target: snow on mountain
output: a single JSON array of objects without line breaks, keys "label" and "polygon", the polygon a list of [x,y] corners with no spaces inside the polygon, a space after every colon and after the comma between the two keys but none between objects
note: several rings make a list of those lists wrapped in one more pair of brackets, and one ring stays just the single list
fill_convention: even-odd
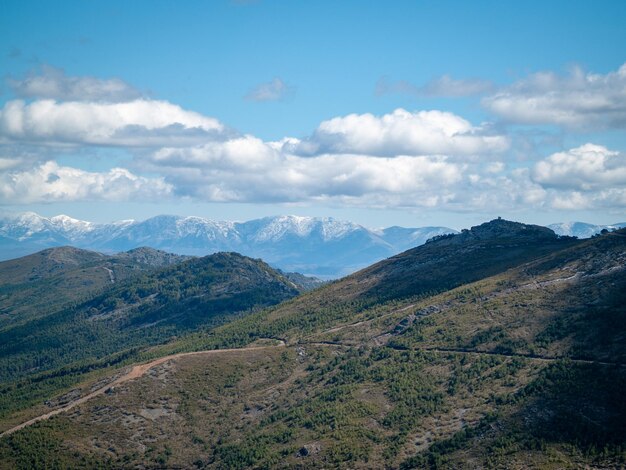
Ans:
[{"label": "snow on mountain", "polygon": [[161,215],[142,221],[127,220],[106,224],[99,224],[79,220],[63,215],[47,218],[31,212],[0,218],[0,260],[14,257],[18,246],[18,256],[54,246],[68,245],[105,252],[118,252],[146,246],[174,253],[199,256],[221,251],[235,251],[251,257],[260,258],[286,271],[295,271],[329,278],[347,274],[387,257],[423,243],[432,236],[455,231],[444,227],[409,228],[393,227],[379,231],[374,231],[355,223],[329,218],[286,216],[269,217],[242,222],[215,221],[199,217]]},{"label": "snow on mountain", "polygon": [[73,239],[83,236],[95,229],[96,225],[90,222],[75,219],[65,215],[59,215],[49,218],[50,223],[60,231],[70,238]]},{"label": "snow on mountain", "polygon": [[611,231],[621,228],[626,227],[626,223],[620,223],[609,225],[597,225],[580,222],[567,222],[563,223],[556,223],[547,226],[559,235],[571,236],[575,236],[579,238],[589,238],[596,234],[600,233],[604,229]]},{"label": "snow on mountain", "polygon": [[229,248],[232,243],[238,241],[238,235],[232,222],[218,222],[198,217],[186,217],[166,215],[161,215],[140,222],[128,221],[124,223],[108,224],[100,226],[92,235],[92,242],[89,247],[106,251],[123,251],[141,246],[146,246],[176,253],[191,255],[204,255]]},{"label": "snow on mountain", "polygon": [[0,235],[20,242],[28,240],[39,240],[43,241],[48,239],[52,242],[54,240],[61,240],[64,236],[64,231],[58,230],[50,219],[41,216],[33,212],[26,212],[21,214],[4,216],[0,221]]},{"label": "snow on mountain", "polygon": [[325,241],[342,238],[347,234],[356,230],[368,230],[357,224],[350,222],[337,220],[332,218],[320,218],[293,216],[278,216],[276,217],[269,217],[248,222],[240,225],[251,225],[255,229],[249,239],[258,242],[277,242],[289,236],[295,236],[301,238],[313,236],[318,237]]}]

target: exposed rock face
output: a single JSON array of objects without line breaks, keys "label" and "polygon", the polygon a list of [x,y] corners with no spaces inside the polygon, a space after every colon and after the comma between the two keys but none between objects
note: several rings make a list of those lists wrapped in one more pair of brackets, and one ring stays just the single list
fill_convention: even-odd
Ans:
[{"label": "exposed rock face", "polygon": [[548,238],[553,239],[557,237],[554,231],[546,227],[535,225],[530,225],[498,218],[493,220],[471,228],[468,232],[463,232],[460,234],[462,238],[467,238],[486,239],[511,236],[516,237],[531,238],[535,239],[540,238]]},{"label": "exposed rock face", "polygon": [[523,241],[556,240],[558,237],[554,231],[546,227],[520,223],[498,218],[480,225],[465,229],[458,234],[443,235],[429,240],[429,243],[446,241],[447,243],[462,244],[472,241],[482,240],[503,239],[508,239],[515,238]]},{"label": "exposed rock face", "polygon": [[306,457],[319,453],[321,449],[321,445],[318,443],[309,443],[311,444],[306,444],[302,447],[301,447],[296,455],[298,457]]}]

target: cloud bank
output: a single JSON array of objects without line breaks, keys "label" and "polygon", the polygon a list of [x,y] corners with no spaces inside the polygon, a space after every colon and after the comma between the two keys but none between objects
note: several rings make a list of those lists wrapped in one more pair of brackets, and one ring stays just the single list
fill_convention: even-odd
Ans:
[{"label": "cloud bank", "polygon": [[324,121],[319,126],[310,139],[301,142],[293,148],[294,152],[305,154],[332,153],[345,153],[381,156],[435,154],[444,155],[449,154],[458,155],[487,154],[501,152],[507,149],[509,144],[508,138],[502,135],[490,134],[487,129],[481,126],[473,126],[466,120],[452,113],[439,111],[428,111],[410,112],[403,109],[397,109],[391,113],[380,116],[369,114],[353,114]]},{"label": "cloud bank", "polygon": [[[0,204],[21,204],[64,201],[134,201],[187,200],[228,202],[321,203],[355,207],[416,208],[460,211],[535,209],[539,210],[626,209],[626,162],[624,153],[592,142],[548,154],[525,162],[512,158],[511,135],[492,123],[473,123],[456,114],[440,110],[397,110],[384,114],[348,114],[323,121],[305,138],[288,137],[272,142],[231,130],[218,120],[168,102],[142,97],[122,82],[85,77],[69,77],[54,68],[11,85],[21,99],[10,99],[0,110]],[[626,67],[605,75],[586,74],[577,69],[564,78],[553,74],[535,74],[483,99],[483,105],[510,122],[557,124],[569,129],[586,120],[601,128],[618,128],[626,112],[624,96]],[[54,157],[65,148],[74,151],[104,146],[125,149],[130,157],[127,167],[95,172],[59,164]],[[464,95],[488,88],[486,83],[447,79],[429,83],[432,93]],[[281,99],[285,84],[277,79],[250,92],[259,100]]]},{"label": "cloud bank", "polygon": [[28,103],[22,100],[13,100],[6,103],[0,111],[0,136],[5,140],[25,143],[40,142],[54,144],[98,145],[115,146],[138,146],[167,145],[177,141],[186,144],[201,137],[206,139],[209,134],[222,132],[225,128],[219,121],[184,109],[168,102],[142,99],[119,103],[86,102],[80,101],[58,102],[54,100],[43,99]]},{"label": "cloud bank", "polygon": [[558,152],[537,163],[534,169],[534,179],[542,184],[553,187],[580,190],[584,191],[595,190],[617,185],[626,187],[626,156],[615,151],[611,151],[601,145],[587,144],[564,152]]}]

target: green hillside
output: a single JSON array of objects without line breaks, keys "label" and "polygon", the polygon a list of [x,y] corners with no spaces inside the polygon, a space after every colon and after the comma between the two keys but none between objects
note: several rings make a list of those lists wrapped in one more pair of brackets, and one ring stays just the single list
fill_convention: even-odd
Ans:
[{"label": "green hillside", "polygon": [[351,322],[380,318],[393,309],[400,308],[468,283],[492,276],[551,253],[579,245],[580,241],[567,237],[558,237],[549,229],[497,219],[458,234],[440,237],[421,246],[385,260],[352,275],[301,296],[296,300],[282,304],[241,321],[227,325],[217,331],[210,344],[225,347],[242,346],[256,337],[279,337],[293,342],[317,332]]},{"label": "green hillside", "polygon": [[65,305],[78,302],[142,272],[178,263],[188,258],[148,248],[141,248],[114,255],[106,255],[96,252],[69,247],[47,249],[31,255],[0,263],[0,329],[8,325],[18,323],[53,312]]},{"label": "green hillside", "polygon": [[[140,369],[119,369],[115,386],[101,376],[53,399],[46,408],[67,411],[0,438],[0,454],[5,468],[83,467],[138,468],[623,468],[626,464],[626,350],[626,229],[584,241],[557,237],[546,229],[496,220],[455,236],[442,237],[329,285],[211,330],[192,333],[141,354],[147,359],[188,351],[204,352],[165,357]],[[74,406],[73,400],[95,390],[102,390],[87,402]],[[20,421],[13,416],[4,420],[4,429]],[[20,416],[35,416],[42,407]]]},{"label": "green hillside", "polygon": [[38,316],[6,326],[0,332],[0,416],[22,407],[33,399],[64,385],[75,382],[81,374],[130,359],[143,347],[165,342],[186,332],[214,327],[234,316],[239,316],[292,297],[299,293],[298,287],[263,262],[232,253],[222,253],[200,258],[191,259],[163,268],[143,272],[119,282],[91,298],[42,316]]}]

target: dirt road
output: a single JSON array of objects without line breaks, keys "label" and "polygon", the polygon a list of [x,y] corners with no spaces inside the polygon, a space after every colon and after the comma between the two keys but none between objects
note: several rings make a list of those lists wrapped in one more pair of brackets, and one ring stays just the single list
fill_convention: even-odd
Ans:
[{"label": "dirt road", "polygon": [[136,379],[141,377],[152,368],[168,361],[177,359],[183,357],[201,355],[215,355],[258,350],[264,350],[284,347],[285,343],[282,340],[278,345],[253,347],[234,349],[222,349],[183,353],[179,353],[159,358],[147,363],[136,365],[123,375],[90,393],[75,400],[61,407],[31,419],[1,433],[0,437],[6,436],[35,423],[67,411],[90,400],[95,397],[105,393],[107,390],[120,385],[131,380]]}]

